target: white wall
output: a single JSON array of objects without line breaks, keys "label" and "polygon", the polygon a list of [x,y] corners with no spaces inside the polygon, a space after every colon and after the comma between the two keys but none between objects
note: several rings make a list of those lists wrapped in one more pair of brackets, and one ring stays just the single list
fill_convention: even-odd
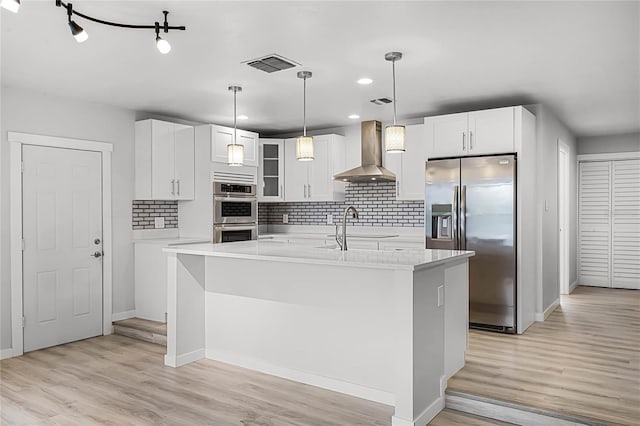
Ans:
[{"label": "white wall", "polygon": [[576,139],[566,126],[558,120],[551,110],[541,105],[535,105],[527,108],[533,111],[536,116],[536,132],[538,155],[538,203],[540,214],[541,234],[539,244],[539,251],[541,262],[542,293],[538,295],[538,305],[537,312],[541,313],[559,298],[559,227],[558,204],[558,140],[562,140],[569,148],[569,160],[571,164],[570,177],[571,198],[570,203],[570,213],[571,223],[569,231],[570,243],[570,283],[577,281],[577,182]]},{"label": "white wall", "polygon": [[1,246],[0,272],[1,276],[0,295],[1,324],[0,329],[0,349],[9,348],[11,344],[10,277],[9,226],[9,170],[7,132],[11,131],[90,140],[113,143],[114,149],[112,159],[113,223],[113,312],[121,312],[134,309],[133,264],[131,214],[131,203],[133,196],[133,182],[134,172],[133,153],[135,112],[129,110],[98,104],[50,96],[42,93],[21,89],[2,87],[0,130],[1,134],[0,169],[2,174],[0,180],[1,220],[0,224]]},{"label": "white wall", "polygon": [[577,154],[593,154],[608,153],[631,152],[640,152],[640,132],[636,132],[634,133],[629,133],[613,135],[586,137],[579,138],[577,142]]}]

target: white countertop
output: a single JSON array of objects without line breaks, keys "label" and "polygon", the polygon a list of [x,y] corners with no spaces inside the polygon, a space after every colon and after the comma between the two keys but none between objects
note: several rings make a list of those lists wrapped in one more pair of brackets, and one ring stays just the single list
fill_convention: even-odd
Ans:
[{"label": "white countertop", "polygon": [[418,249],[394,250],[365,250],[355,249],[344,251],[333,249],[308,247],[279,241],[272,241],[267,239],[220,244],[191,244],[168,247],[163,251],[184,254],[258,260],[263,260],[324,265],[357,267],[400,270],[414,270],[432,267],[455,260],[467,258],[476,254],[470,251]]},{"label": "white countertop", "polygon": [[133,240],[134,244],[147,244],[167,246],[171,246],[189,244],[203,243],[207,243],[211,241],[203,238],[174,237],[173,238],[169,237],[170,238],[143,238]]}]

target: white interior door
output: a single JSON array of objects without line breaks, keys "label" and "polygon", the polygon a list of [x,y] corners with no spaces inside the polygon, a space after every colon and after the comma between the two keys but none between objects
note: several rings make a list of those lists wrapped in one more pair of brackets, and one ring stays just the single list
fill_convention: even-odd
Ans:
[{"label": "white interior door", "polygon": [[[23,310],[25,319],[24,336],[24,352],[30,351],[102,334],[102,215],[101,154],[97,152],[25,145],[23,149],[23,235],[24,241],[23,264]],[[94,258],[94,253],[101,255]]]}]

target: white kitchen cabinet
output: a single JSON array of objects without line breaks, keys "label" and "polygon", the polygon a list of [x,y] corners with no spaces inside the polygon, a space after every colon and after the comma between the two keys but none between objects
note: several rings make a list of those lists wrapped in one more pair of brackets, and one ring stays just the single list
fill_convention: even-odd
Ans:
[{"label": "white kitchen cabinet", "polygon": [[136,122],[135,127],[135,198],[145,200],[192,200],[194,196],[194,129],[190,126],[150,119]]},{"label": "white kitchen cabinet", "polygon": [[515,151],[515,107],[500,108],[444,115],[425,118],[425,131],[432,145],[430,158],[456,157],[463,156],[510,153]]},{"label": "white kitchen cabinet", "polygon": [[257,195],[258,201],[270,202],[279,201],[284,201],[284,182],[285,170],[284,139],[259,139],[259,155]]},{"label": "white kitchen cabinet", "polygon": [[297,161],[295,154],[295,138],[285,140],[285,189],[285,201],[344,201],[344,182],[337,182],[332,179],[333,175],[345,169],[345,150],[344,137],[337,135],[314,136],[314,161]]},{"label": "white kitchen cabinet", "polygon": [[[228,163],[227,149],[227,145],[232,144],[233,142],[234,129],[227,127],[215,125],[207,125],[209,129],[209,134],[211,145],[211,162]],[[258,143],[259,137],[257,133],[247,131],[238,129],[236,143],[244,146],[244,166],[258,167]]]},{"label": "white kitchen cabinet", "polygon": [[134,247],[134,297],[136,312],[136,317],[153,321],[166,322],[165,315],[167,311],[167,274],[166,267],[158,267],[167,263],[167,254],[163,252],[164,245],[153,243],[141,243],[135,242]]},{"label": "white kitchen cabinet", "polygon": [[411,125],[406,127],[406,144],[404,153],[385,153],[385,167],[396,174],[396,198],[399,200],[425,200],[425,167],[429,152],[428,140],[425,134],[425,125]]}]

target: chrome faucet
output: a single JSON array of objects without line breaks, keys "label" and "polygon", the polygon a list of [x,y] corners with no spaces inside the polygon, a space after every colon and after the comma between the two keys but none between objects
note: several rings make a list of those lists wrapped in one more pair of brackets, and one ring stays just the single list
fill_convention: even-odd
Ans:
[{"label": "chrome faucet", "polygon": [[346,207],[343,214],[342,231],[340,236],[339,230],[339,226],[340,225],[336,224],[336,236],[335,234],[336,241],[342,251],[347,251],[347,233],[346,229],[347,221],[347,216],[350,211],[352,211],[352,218],[356,219],[360,218],[358,212],[354,206],[350,205],[350,206]]}]

